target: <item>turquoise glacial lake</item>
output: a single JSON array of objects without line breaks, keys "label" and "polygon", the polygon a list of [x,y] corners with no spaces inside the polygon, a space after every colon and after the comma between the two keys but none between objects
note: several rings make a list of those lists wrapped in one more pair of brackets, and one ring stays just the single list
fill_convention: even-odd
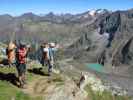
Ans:
[{"label": "turquoise glacial lake", "polygon": [[99,72],[103,72],[103,65],[96,63],[87,63],[86,66],[88,68],[95,71]]}]

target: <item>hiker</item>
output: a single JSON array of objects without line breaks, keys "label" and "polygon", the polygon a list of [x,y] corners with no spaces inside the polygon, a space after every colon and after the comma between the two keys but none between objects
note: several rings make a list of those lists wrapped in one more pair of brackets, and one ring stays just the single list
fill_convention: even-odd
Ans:
[{"label": "hiker", "polygon": [[39,60],[43,67],[45,64],[45,58],[44,60],[45,56],[43,50],[45,47],[45,43],[43,43],[40,47],[39,51],[40,50],[39,54],[40,53],[39,55],[43,55],[38,57],[40,57],[40,59]]},{"label": "hiker", "polygon": [[59,47],[56,43],[49,43],[49,53],[51,62],[54,66],[55,58],[55,53]]},{"label": "hiker", "polygon": [[57,49],[58,47],[53,43],[51,43],[47,44],[49,43],[44,43],[43,52],[43,63],[47,64],[45,65],[48,66],[48,74],[50,77],[50,73],[52,72],[52,70],[54,63],[54,53]]},{"label": "hiker", "polygon": [[79,82],[77,84],[78,88],[79,86],[79,89],[85,80],[85,76],[82,72],[81,75]]},{"label": "hiker", "polygon": [[16,46],[15,43],[14,43],[11,41],[8,46],[6,50],[6,55],[7,53],[9,67],[11,67],[14,63],[15,65],[16,56],[15,58],[16,53],[15,55],[16,50]]},{"label": "hiker", "polygon": [[26,79],[25,81],[26,77],[25,75],[26,73],[26,59],[27,53],[29,49],[29,47],[26,47],[26,44],[22,42],[20,42],[20,46],[17,48],[16,55],[17,60],[16,61],[16,66],[18,73],[18,75],[20,86],[22,89],[26,83]]}]

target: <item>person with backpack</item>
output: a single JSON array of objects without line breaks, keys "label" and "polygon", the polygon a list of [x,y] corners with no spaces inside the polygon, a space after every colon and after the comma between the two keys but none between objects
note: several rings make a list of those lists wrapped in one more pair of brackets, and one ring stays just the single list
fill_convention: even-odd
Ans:
[{"label": "person with backpack", "polygon": [[51,44],[45,43],[44,42],[43,55],[44,62],[48,67],[48,74],[50,77],[54,63],[54,53],[57,49],[55,45],[50,43]]},{"label": "person with backpack", "polygon": [[21,42],[19,47],[17,48],[16,55],[17,60],[16,61],[16,67],[18,72],[18,76],[21,89],[22,88],[23,88],[26,82],[25,83],[26,79],[25,81],[26,77],[25,75],[26,71],[26,55],[27,57],[28,48],[27,48],[25,43]]},{"label": "person with backpack", "polygon": [[8,45],[7,49],[6,47],[6,52],[8,60],[9,67],[11,67],[14,63],[15,65],[16,59],[15,54],[16,56],[15,51],[16,53],[16,46],[14,42],[13,44],[12,40]]},{"label": "person with backpack", "polygon": [[[45,55],[43,51],[43,50],[45,47],[45,43],[43,43],[40,47],[39,52],[40,50],[39,55],[39,60],[42,66],[44,66],[46,64],[44,58],[45,60]],[[40,55],[41,55],[41,56],[40,57]]]}]

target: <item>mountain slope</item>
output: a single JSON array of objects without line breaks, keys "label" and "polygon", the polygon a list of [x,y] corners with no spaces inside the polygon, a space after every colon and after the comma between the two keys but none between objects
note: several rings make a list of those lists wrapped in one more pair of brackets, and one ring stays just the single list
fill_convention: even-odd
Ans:
[{"label": "mountain slope", "polygon": [[[3,41],[8,41],[12,39],[17,39],[15,40],[23,39],[33,41],[39,41],[43,40],[50,41],[48,40],[56,41],[60,42],[64,44],[65,43],[69,44],[73,42],[73,38],[75,40],[81,36],[84,32],[85,31],[84,26],[87,25],[88,25],[95,21],[95,17],[90,15],[89,11],[82,13],[73,15],[71,14],[65,14],[57,15],[51,12],[48,14],[42,16],[36,15],[30,12],[28,13],[24,13],[23,15],[14,17],[11,16],[6,14],[7,15],[0,15],[0,37],[1,35],[0,40]],[[70,43],[68,42],[71,40],[72,40]]]},{"label": "mountain slope", "polygon": [[[77,52],[80,52],[80,56],[76,58],[81,58],[82,60],[82,55],[84,59],[83,60],[87,61],[88,59],[88,62],[93,59],[93,63],[94,62],[102,61],[102,63],[110,63],[111,65],[118,66],[121,64],[127,64],[131,63],[133,58],[132,54],[133,50],[131,49],[133,45],[132,46],[132,42],[133,22],[133,9],[126,11],[117,11],[109,14],[105,14],[98,17],[95,21],[95,22],[90,25],[86,26],[88,28],[88,32],[87,32],[80,37],[74,44],[70,46],[68,50],[72,50],[70,49],[77,51],[74,55],[78,53]],[[82,52],[83,54],[83,55],[81,54]],[[79,48],[81,49],[76,49]]]}]

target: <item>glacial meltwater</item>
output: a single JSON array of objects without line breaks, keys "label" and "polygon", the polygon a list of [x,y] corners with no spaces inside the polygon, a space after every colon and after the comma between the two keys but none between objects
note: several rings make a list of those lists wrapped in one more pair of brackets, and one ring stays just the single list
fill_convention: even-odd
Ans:
[{"label": "glacial meltwater", "polygon": [[87,68],[88,68],[95,71],[99,72],[103,72],[103,65],[96,63],[88,63],[86,64]]}]

